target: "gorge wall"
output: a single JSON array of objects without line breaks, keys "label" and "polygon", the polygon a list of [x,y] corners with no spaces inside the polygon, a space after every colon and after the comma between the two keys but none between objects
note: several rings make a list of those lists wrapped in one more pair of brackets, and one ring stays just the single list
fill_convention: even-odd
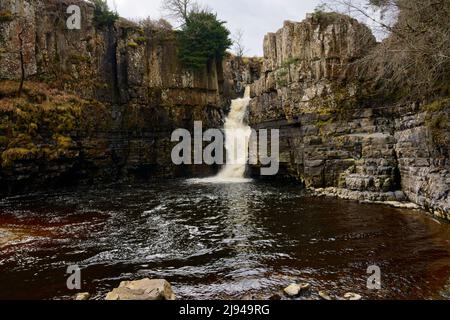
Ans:
[{"label": "gorge wall", "polygon": [[333,195],[350,199],[377,201],[411,201],[443,218],[450,219],[450,204],[449,111],[450,99],[424,102],[418,97],[411,97],[414,102],[394,105],[371,101],[368,87],[357,76],[355,62],[364,57],[377,43],[370,30],[355,20],[341,14],[311,14],[305,21],[298,23],[287,21],[278,32],[268,34],[264,40],[264,60],[261,78],[252,85],[252,99],[249,114],[249,122],[253,128],[280,128],[281,176],[296,178],[317,194]]},{"label": "gorge wall", "polygon": [[[281,178],[294,178],[316,193],[370,201],[411,201],[441,217],[450,219],[449,98],[442,98],[431,101],[412,96],[410,102],[394,104],[372,99],[370,87],[358,77],[358,64],[377,43],[370,30],[355,20],[339,14],[312,14],[304,22],[286,22],[278,32],[268,34],[264,40],[264,59],[228,56],[224,61],[212,61],[196,72],[185,70],[178,59],[176,33],[170,29],[145,27],[121,18],[111,26],[100,26],[95,22],[94,7],[80,0],[1,0],[0,9],[0,193],[11,193],[65,184],[88,183],[157,177],[200,176],[213,174],[219,168],[207,166],[174,166],[170,158],[172,148],[171,133],[177,128],[192,129],[194,121],[202,121],[204,128],[221,128],[230,100],[242,95],[245,85],[252,83],[248,121],[253,128],[278,128],[281,135]],[[69,30],[66,25],[68,5],[77,4],[82,10],[81,30]],[[25,80],[22,96],[16,96],[23,73]]]},{"label": "gorge wall", "polygon": [[[231,98],[239,94],[243,83],[254,80],[255,73],[249,74],[251,68],[244,64],[236,68],[235,57],[230,56],[224,61],[212,61],[196,72],[184,70],[178,58],[175,32],[161,27],[144,27],[121,18],[110,26],[96,24],[93,6],[80,0],[1,0],[0,5],[0,148],[1,157],[0,192],[9,192],[65,183],[109,181],[125,178],[166,177],[212,174],[217,168],[205,166],[174,166],[170,157],[173,144],[170,140],[172,131],[178,128],[192,129],[194,121],[202,121],[204,128],[222,126],[224,110]],[[81,8],[81,30],[69,30],[65,24],[70,15],[66,13],[68,6],[74,4]],[[26,79],[22,96],[16,97],[23,68]]]}]

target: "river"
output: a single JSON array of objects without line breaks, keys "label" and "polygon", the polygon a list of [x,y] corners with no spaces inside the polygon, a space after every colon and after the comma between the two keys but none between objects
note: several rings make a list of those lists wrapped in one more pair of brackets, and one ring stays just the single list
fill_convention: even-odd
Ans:
[{"label": "river", "polygon": [[[145,278],[164,278],[171,282],[179,299],[269,298],[293,282],[309,282],[314,290],[305,299],[315,298],[317,290],[325,290],[338,297],[349,291],[356,292],[370,299],[448,299],[447,281],[450,276],[450,225],[436,220],[421,212],[326,198],[314,198],[304,194],[298,184],[249,181],[242,183],[211,183],[187,180],[169,180],[139,185],[115,185],[95,189],[66,189],[51,193],[41,193],[5,198],[0,201],[0,299],[68,299],[75,293],[66,288],[67,266],[75,264],[81,267],[82,291],[90,291],[98,300],[122,281]],[[381,268],[381,290],[366,289],[367,267],[375,264]]]}]

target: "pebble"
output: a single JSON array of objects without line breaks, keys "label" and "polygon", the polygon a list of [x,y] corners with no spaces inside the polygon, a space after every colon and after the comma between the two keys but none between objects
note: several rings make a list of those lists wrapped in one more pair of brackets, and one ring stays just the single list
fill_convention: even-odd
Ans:
[{"label": "pebble", "polygon": [[318,294],[320,297],[321,298],[324,300],[331,300],[333,299],[329,296],[327,292],[323,291],[319,291]]},{"label": "pebble", "polygon": [[361,300],[362,298],[362,296],[358,294],[350,292],[344,295],[344,298],[347,300],[352,300],[356,301],[357,300]]},{"label": "pebble", "polygon": [[300,292],[308,290],[310,288],[310,284],[306,283],[302,283],[300,284],[292,284],[285,288],[284,291],[287,295],[292,297],[297,296],[301,293]]},{"label": "pebble", "polygon": [[87,292],[83,293],[79,293],[75,295],[75,300],[81,301],[84,300],[90,300],[88,299],[92,296],[88,293]]}]

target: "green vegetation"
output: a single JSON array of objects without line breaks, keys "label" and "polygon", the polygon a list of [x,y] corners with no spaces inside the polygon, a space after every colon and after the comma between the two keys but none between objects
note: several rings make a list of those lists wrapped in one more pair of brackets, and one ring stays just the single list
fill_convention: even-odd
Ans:
[{"label": "green vegetation", "polygon": [[327,120],[326,121],[321,119],[318,119],[316,123],[316,125],[320,130],[326,126],[331,124],[333,123],[333,119],[331,118]]},{"label": "green vegetation", "polygon": [[18,98],[16,94],[18,81],[0,81],[0,165],[4,167],[11,167],[17,162],[35,159],[53,160],[61,157],[70,155],[71,149],[76,145],[72,138],[79,139],[86,136],[90,136],[94,131],[103,130],[109,126],[108,115],[104,106],[98,102],[84,100],[72,95],[67,94],[51,88],[42,83],[25,82],[22,97]]},{"label": "green vegetation", "polygon": [[139,47],[138,42],[137,44],[134,40],[130,40],[127,44],[127,46],[131,48],[135,48]]},{"label": "green vegetation", "polygon": [[225,56],[226,51],[232,44],[229,31],[224,25],[225,22],[218,20],[217,15],[206,11],[202,11],[198,12],[192,11],[189,15],[187,22],[182,27],[178,34],[178,38],[180,45],[179,56],[185,68],[193,70],[197,70],[203,67],[210,61],[214,59],[221,59]]},{"label": "green vegetation", "polygon": [[100,27],[106,27],[111,26],[119,19],[119,15],[115,12],[111,10],[110,9],[108,5],[106,0],[89,0],[94,6],[95,7],[94,12],[94,20],[97,26]]},{"label": "green vegetation", "polygon": [[14,20],[14,16],[13,15],[10,11],[6,10],[1,10],[0,13],[0,23],[5,23],[10,22]]},{"label": "green vegetation", "polygon": [[425,121],[426,126],[430,131],[435,145],[441,148],[448,148],[450,145],[450,137],[449,133],[450,123],[450,98],[442,98],[436,100],[429,104],[423,106],[422,109],[427,113]]},{"label": "green vegetation", "polygon": [[2,166],[4,167],[8,167],[12,165],[14,161],[22,160],[31,160],[35,158],[37,151],[36,147],[32,149],[20,148],[11,148],[2,153]]},{"label": "green vegetation", "polygon": [[276,75],[278,77],[284,77],[288,75],[288,70],[284,68],[277,70]]},{"label": "green vegetation", "polygon": [[140,36],[134,39],[137,44],[145,44],[147,42],[147,38],[143,36]]},{"label": "green vegetation", "polygon": [[69,57],[69,61],[74,64],[77,64],[86,63],[90,62],[90,58],[86,56],[75,54],[74,54]]},{"label": "green vegetation", "polygon": [[0,148],[1,148],[7,144],[9,140],[6,136],[0,135]]},{"label": "green vegetation", "polygon": [[319,20],[324,16],[326,9],[326,4],[324,4],[322,3],[315,8],[313,13],[312,16],[314,19]]},{"label": "green vegetation", "polygon": [[286,87],[289,83],[288,78],[289,72],[287,68],[283,67],[282,67],[275,72],[275,81],[278,87]]},{"label": "green vegetation", "polygon": [[450,110],[450,98],[442,98],[438,99],[429,104],[423,106],[422,109],[423,110],[429,112],[437,112],[444,111],[446,108]]},{"label": "green vegetation", "polygon": [[293,58],[290,58],[286,60],[282,63],[282,68],[288,68],[292,65],[296,65],[300,63],[300,59],[295,57],[291,57]]}]

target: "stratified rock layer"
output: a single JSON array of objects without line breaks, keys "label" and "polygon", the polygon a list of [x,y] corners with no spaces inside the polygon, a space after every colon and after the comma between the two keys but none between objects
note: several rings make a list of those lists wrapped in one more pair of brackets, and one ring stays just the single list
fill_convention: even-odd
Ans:
[{"label": "stratified rock layer", "polygon": [[404,201],[408,199],[444,218],[450,218],[449,129],[449,98],[429,103],[411,103],[403,105],[370,105],[366,87],[356,77],[355,62],[364,57],[367,51],[377,45],[369,29],[355,20],[339,14],[319,14],[310,16],[301,23],[285,22],[284,27],[277,32],[268,34],[264,41],[264,59],[262,76],[252,87],[252,100],[250,104],[249,121],[253,128],[280,128],[280,153],[281,169],[278,175],[295,177],[302,181],[307,188],[325,189],[325,193],[360,200],[383,201]]}]

